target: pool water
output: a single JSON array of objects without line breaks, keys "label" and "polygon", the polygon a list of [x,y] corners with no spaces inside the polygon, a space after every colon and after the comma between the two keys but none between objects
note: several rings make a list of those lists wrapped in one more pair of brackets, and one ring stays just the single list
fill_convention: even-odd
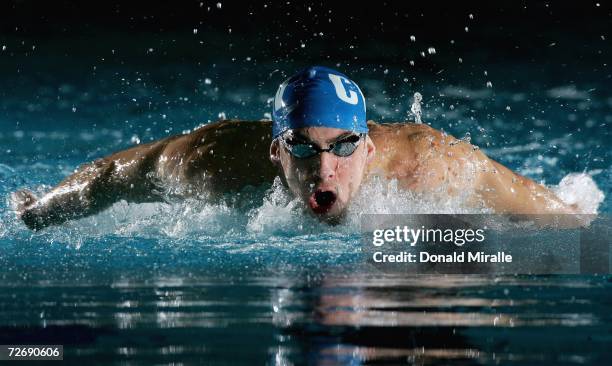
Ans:
[{"label": "pool water", "polygon": [[[223,54],[198,62],[183,57],[168,61],[130,53],[130,44],[152,44],[151,38],[125,40],[109,33],[94,49],[80,55],[79,39],[53,39],[37,43],[35,58],[18,39],[5,38],[8,48],[0,54],[0,197],[0,344],[64,344],[66,363],[134,364],[191,363],[222,364],[355,364],[366,363],[473,364],[607,364],[612,358],[611,276],[403,276],[373,273],[362,266],[358,217],[363,213],[473,212],[459,200],[437,200],[400,191],[393,182],[374,182],[364,187],[343,224],[331,227],[317,222],[277,183],[245,189],[239,198],[231,195],[219,202],[118,203],[104,213],[34,233],[14,218],[8,194],[25,186],[41,194],[83,163],[133,145],[180,133],[221,118],[268,119],[273,95],[280,81],[306,63],[290,60],[228,63]],[[410,109],[414,92],[423,94],[423,121],[458,137],[467,138],[494,159],[602,215],[610,215],[612,98],[605,92],[610,80],[584,75],[585,82],[550,75],[517,63],[456,65],[453,70],[411,70],[409,65],[357,62],[338,66],[361,85],[368,102],[368,118],[381,122],[413,120]],[[162,35],[153,41],[164,44]]]}]

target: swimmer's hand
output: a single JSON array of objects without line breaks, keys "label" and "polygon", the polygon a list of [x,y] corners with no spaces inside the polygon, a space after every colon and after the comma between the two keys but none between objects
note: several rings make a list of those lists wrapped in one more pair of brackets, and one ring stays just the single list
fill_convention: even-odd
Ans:
[{"label": "swimmer's hand", "polygon": [[18,219],[23,220],[27,227],[33,230],[37,230],[36,222],[28,219],[32,216],[27,214],[29,208],[35,205],[38,200],[34,193],[26,189],[24,189],[11,193],[11,204],[14,211]]},{"label": "swimmer's hand", "polygon": [[25,210],[29,207],[36,203],[37,199],[34,193],[26,189],[24,189],[11,193],[11,202],[13,210],[14,210],[20,219]]}]

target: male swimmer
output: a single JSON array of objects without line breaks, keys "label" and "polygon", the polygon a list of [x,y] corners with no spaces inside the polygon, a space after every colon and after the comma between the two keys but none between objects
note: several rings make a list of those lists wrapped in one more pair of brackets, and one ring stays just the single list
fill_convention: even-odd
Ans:
[{"label": "male swimmer", "polygon": [[545,187],[515,173],[491,159],[472,145],[423,124],[404,123],[380,124],[367,120],[364,96],[357,85],[344,74],[328,68],[316,66],[301,71],[281,84],[275,96],[272,121],[222,121],[206,125],[188,134],[174,136],[121,151],[82,166],[40,199],[26,189],[13,193],[13,200],[17,214],[29,228],[35,230],[97,213],[120,200],[135,202],[163,201],[170,194],[185,197],[202,197],[217,193],[238,190],[247,185],[257,185],[270,182],[278,175],[291,193],[302,200],[312,213],[329,222],[337,222],[358,191],[362,182],[375,176],[397,180],[400,187],[419,192],[442,192],[447,196],[467,195],[470,204],[491,209],[496,212],[518,214],[577,213],[577,209],[564,203]]}]

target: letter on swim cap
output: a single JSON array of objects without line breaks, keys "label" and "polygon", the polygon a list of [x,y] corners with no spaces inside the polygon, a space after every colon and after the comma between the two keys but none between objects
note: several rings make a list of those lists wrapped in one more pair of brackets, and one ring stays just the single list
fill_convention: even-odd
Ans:
[{"label": "letter on swim cap", "polygon": [[354,90],[350,90],[350,96],[347,96],[346,90],[342,83],[345,82],[348,84],[350,84],[349,80],[341,76],[334,74],[329,73],[329,77],[333,84],[335,88],[337,96],[342,100],[350,104],[358,104],[358,99],[357,94]]}]

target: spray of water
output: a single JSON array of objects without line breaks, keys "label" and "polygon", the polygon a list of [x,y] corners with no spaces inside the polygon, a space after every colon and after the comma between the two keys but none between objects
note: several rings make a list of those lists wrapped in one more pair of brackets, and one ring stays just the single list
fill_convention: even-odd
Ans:
[{"label": "spray of water", "polygon": [[415,92],[413,98],[413,102],[411,107],[411,111],[412,113],[415,117],[415,123],[419,124],[422,123],[421,117],[422,113],[421,104],[422,100],[422,96],[419,92]]}]

